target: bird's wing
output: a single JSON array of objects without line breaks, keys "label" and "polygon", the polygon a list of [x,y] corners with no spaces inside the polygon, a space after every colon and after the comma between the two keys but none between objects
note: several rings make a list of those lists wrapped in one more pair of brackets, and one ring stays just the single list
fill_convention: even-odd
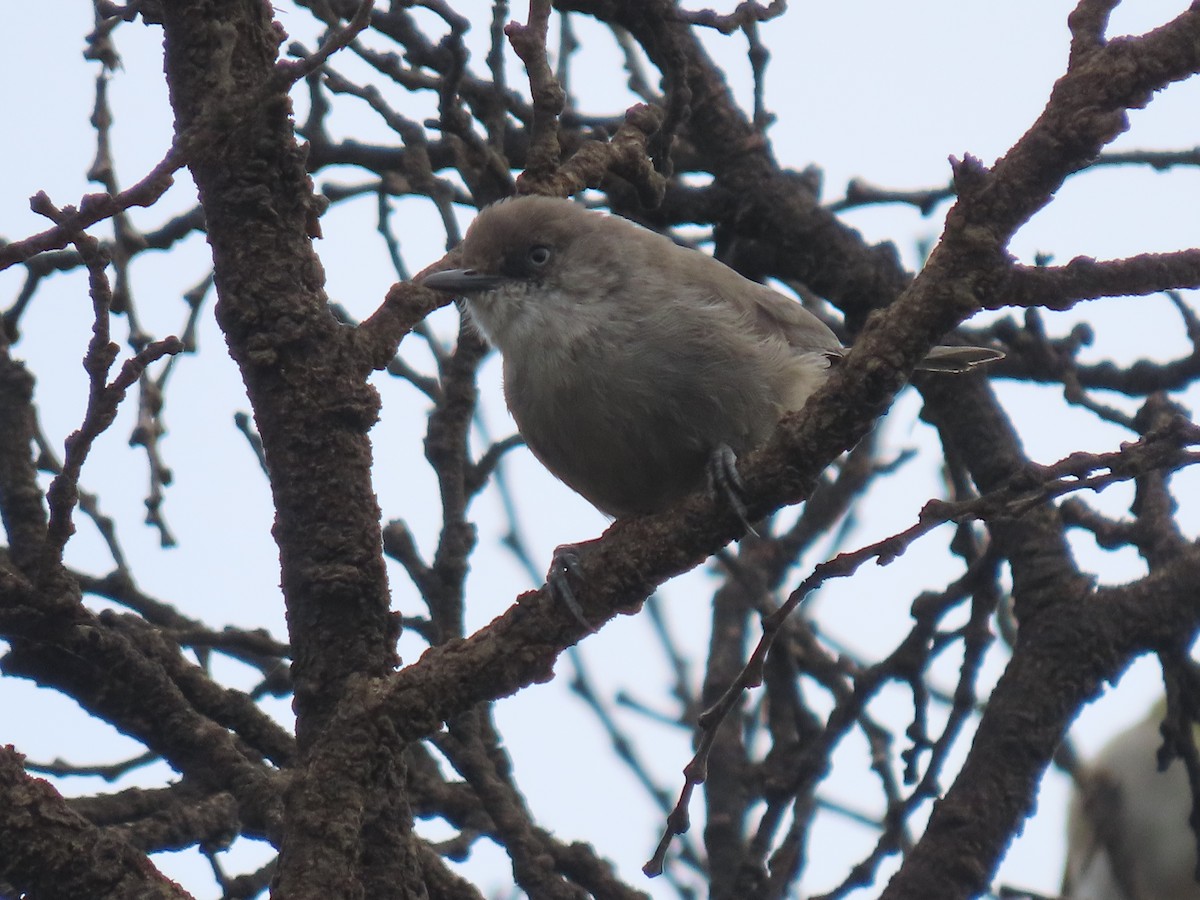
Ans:
[{"label": "bird's wing", "polygon": [[844,349],[836,336],[828,326],[798,302],[788,298],[764,286],[755,284],[756,290],[749,295],[754,305],[756,316],[756,327],[760,330],[774,330],[780,332],[791,347],[800,352],[818,352],[841,355]]},{"label": "bird's wing", "polygon": [[707,288],[723,301],[736,309],[739,317],[764,338],[781,338],[796,352],[841,356],[845,350],[830,328],[798,302],[756,282],[750,281],[711,257],[705,257],[711,263],[691,270],[704,276]]}]

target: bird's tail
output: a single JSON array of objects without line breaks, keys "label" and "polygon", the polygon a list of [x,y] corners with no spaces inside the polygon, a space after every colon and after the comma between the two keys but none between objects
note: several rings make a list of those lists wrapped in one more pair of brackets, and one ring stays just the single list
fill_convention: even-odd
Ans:
[{"label": "bird's tail", "polygon": [[1005,353],[990,348],[967,346],[935,346],[929,353],[915,368],[920,371],[959,373],[969,371],[978,366],[1004,359]]}]

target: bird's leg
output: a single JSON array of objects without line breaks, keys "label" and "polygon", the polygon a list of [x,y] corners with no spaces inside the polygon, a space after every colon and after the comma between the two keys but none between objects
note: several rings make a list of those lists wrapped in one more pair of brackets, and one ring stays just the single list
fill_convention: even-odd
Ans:
[{"label": "bird's leg", "polygon": [[586,628],[589,633],[597,633],[597,629],[585,618],[571,585],[571,579],[582,580],[580,548],[595,541],[589,541],[576,544],[563,544],[555,548],[552,557],[551,565],[546,577],[546,583],[552,599],[565,605],[577,621]]},{"label": "bird's leg", "polygon": [[721,444],[713,452],[709,459],[707,469],[709,487],[712,493],[725,498],[749,533],[759,538],[759,534],[748,519],[748,511],[744,501],[745,488],[737,468],[737,457],[732,448],[726,444]]}]

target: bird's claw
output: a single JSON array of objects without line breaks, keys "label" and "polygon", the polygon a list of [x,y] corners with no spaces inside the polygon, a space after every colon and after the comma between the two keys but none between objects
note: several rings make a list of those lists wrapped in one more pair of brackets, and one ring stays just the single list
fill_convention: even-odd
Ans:
[{"label": "bird's claw", "polygon": [[761,536],[749,520],[747,507],[744,501],[745,488],[737,468],[737,457],[730,446],[723,444],[716,448],[709,460],[708,469],[709,486],[713,494],[723,497],[730,505],[749,534],[757,537]]},{"label": "bird's claw", "polygon": [[571,585],[571,579],[582,580],[581,558],[578,544],[564,544],[555,548],[546,581],[547,587],[553,600],[566,606],[576,620],[590,633],[597,633],[597,630],[585,617]]}]

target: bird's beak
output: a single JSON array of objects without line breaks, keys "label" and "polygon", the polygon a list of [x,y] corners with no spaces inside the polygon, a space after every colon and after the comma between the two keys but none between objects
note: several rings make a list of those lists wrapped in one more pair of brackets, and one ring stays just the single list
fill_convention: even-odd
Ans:
[{"label": "bird's beak", "polygon": [[433,273],[425,277],[421,282],[423,286],[436,290],[457,295],[470,294],[490,290],[499,286],[506,280],[503,276],[484,274],[472,269],[451,269]]}]

